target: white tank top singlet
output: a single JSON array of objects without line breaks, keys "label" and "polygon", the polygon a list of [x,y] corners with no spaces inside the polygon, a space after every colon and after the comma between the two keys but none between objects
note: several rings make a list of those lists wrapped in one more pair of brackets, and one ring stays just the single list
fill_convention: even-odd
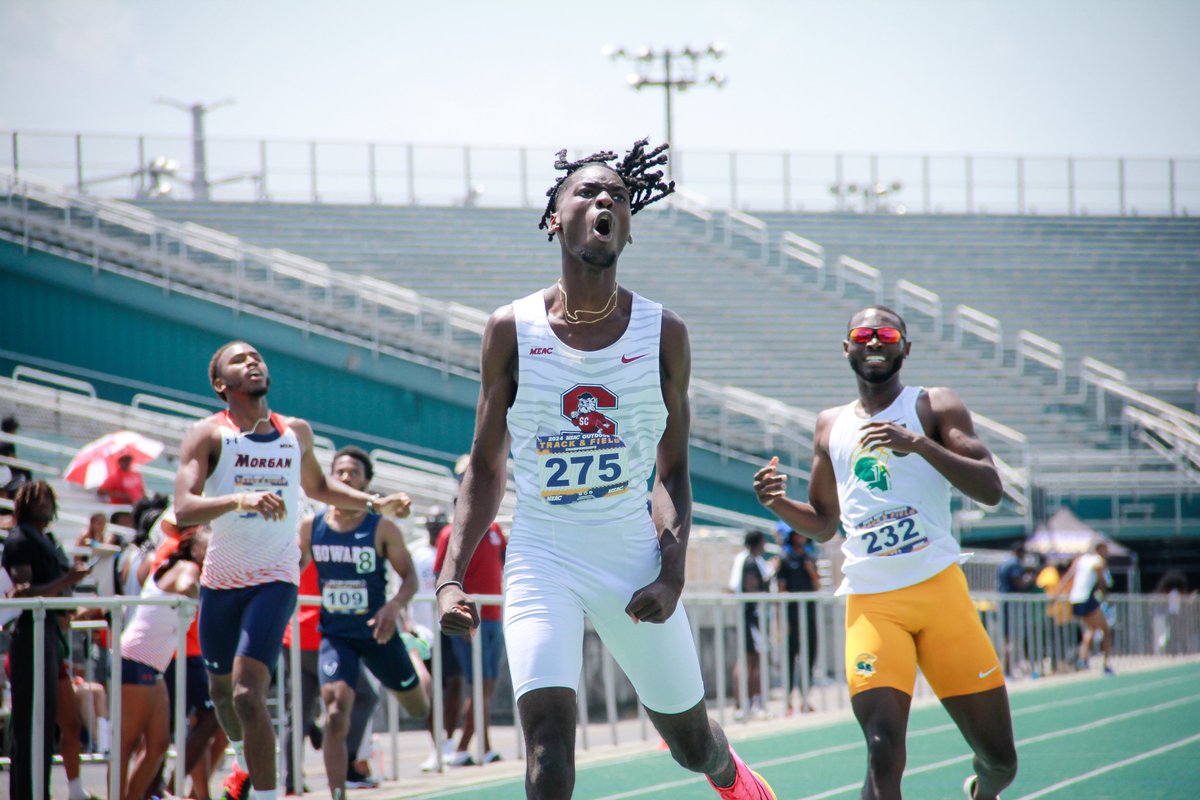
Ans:
[{"label": "white tank top singlet", "polygon": [[272,491],[282,497],[288,513],[282,520],[268,521],[256,512],[231,512],[211,521],[212,534],[201,576],[201,585],[210,589],[240,588],[278,581],[299,584],[299,548],[297,540],[300,515],[300,472],[301,450],[295,433],[286,426],[279,415],[272,413],[269,418],[274,430],[268,434],[246,434],[240,431],[225,411],[217,416],[222,428],[222,448],[216,468],[205,484],[205,495],[215,496],[244,492]]},{"label": "white tank top singlet", "polygon": [[1095,569],[1102,561],[1102,557],[1095,553],[1085,553],[1079,558],[1069,595],[1069,602],[1073,604],[1083,603],[1091,599],[1098,582],[1098,575]]},{"label": "white tank top singlet", "polygon": [[868,422],[888,421],[925,434],[916,409],[922,387],[906,387],[888,408],[866,419],[855,413],[856,401],[842,408],[830,432],[829,453],[837,481],[843,532],[844,578],[836,594],[872,594],[907,587],[929,579],[962,558],[961,550],[951,531],[950,483],[920,455],[896,453],[888,450],[864,450],[859,444],[863,428]]},{"label": "white tank top singlet", "polygon": [[663,307],[634,293],[630,321],[624,334],[610,346],[596,351],[579,351],[561,342],[550,326],[541,290],[514,302],[519,367],[516,399],[506,415],[514,463],[517,500],[511,536],[514,542],[540,526],[610,526],[633,522],[648,523],[648,484],[667,417],[660,379],[660,340]]},{"label": "white tank top singlet", "polygon": [[[122,658],[136,661],[151,667],[161,674],[175,655],[178,611],[170,606],[151,605],[136,607],[130,620],[121,637],[121,652]],[[139,596],[143,598],[166,597],[173,595],[159,588],[152,574],[147,580]]]}]

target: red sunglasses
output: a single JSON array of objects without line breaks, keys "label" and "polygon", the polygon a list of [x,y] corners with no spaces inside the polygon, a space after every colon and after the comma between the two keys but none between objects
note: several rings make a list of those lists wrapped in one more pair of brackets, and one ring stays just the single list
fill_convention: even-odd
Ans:
[{"label": "red sunglasses", "polygon": [[901,330],[892,326],[874,328],[862,326],[849,329],[848,339],[857,344],[867,344],[876,336],[882,344],[896,344],[902,341],[904,336]]}]

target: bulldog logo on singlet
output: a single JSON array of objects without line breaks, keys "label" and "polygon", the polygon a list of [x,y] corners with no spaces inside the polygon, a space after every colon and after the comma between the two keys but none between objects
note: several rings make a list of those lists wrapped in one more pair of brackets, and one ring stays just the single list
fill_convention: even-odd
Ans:
[{"label": "bulldog logo on singlet", "polygon": [[617,434],[618,422],[610,415],[619,407],[619,397],[603,386],[577,384],[560,395],[560,416],[572,428],[536,438],[542,498],[551,505],[562,505],[582,500],[602,498],[627,491],[629,482],[627,478],[626,445]]}]

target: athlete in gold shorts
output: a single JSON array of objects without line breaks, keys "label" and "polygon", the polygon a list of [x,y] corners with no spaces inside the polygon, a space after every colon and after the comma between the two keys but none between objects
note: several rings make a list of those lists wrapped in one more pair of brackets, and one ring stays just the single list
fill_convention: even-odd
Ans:
[{"label": "athlete in gold shorts", "polygon": [[816,423],[808,503],[788,499],[777,456],[755,474],[754,487],[759,500],[789,526],[818,541],[828,541],[842,526],[843,582],[836,593],[847,596],[845,659],[852,707],[865,735],[868,752],[867,774],[861,797],[865,800],[898,800],[906,757],[905,737],[918,665],[974,753],[975,774],[967,776],[962,788],[967,798],[993,800],[1015,779],[1017,762],[1010,711],[1000,662],[971,602],[960,563],[964,555],[951,533],[950,487],[981,503],[993,506],[1003,498],[1003,486],[987,446],[976,437],[969,411],[956,394],[945,388],[904,387],[898,374],[911,349],[903,319],[894,310],[875,304],[852,315],[842,349],[857,379],[858,400],[821,412]]}]

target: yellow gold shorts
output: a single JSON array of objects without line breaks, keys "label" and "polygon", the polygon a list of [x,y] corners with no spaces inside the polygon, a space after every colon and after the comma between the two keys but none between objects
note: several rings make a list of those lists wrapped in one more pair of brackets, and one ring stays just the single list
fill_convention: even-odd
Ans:
[{"label": "yellow gold shorts", "polygon": [[964,572],[955,563],[928,580],[910,587],[874,594],[857,594],[848,596],[846,619],[846,673],[851,696],[874,688],[889,687],[912,695],[918,666],[939,698],[977,693],[1004,686],[1004,678],[997,654],[969,595]]}]

